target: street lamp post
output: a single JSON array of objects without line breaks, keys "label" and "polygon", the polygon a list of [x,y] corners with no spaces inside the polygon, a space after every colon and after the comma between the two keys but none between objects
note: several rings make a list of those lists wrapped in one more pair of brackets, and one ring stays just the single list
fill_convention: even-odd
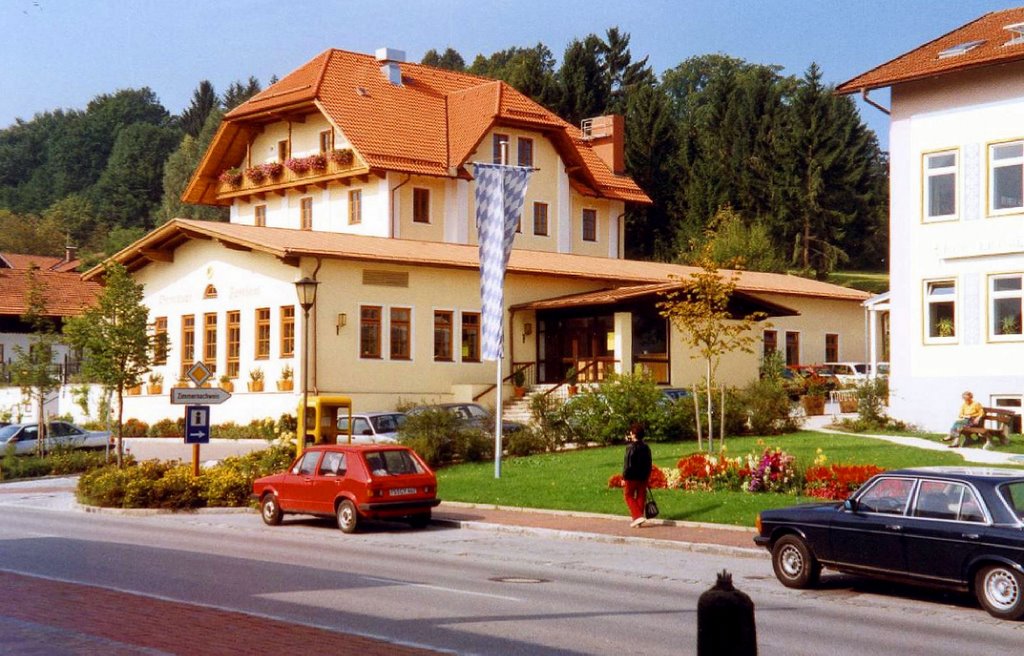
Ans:
[{"label": "street lamp post", "polygon": [[306,420],[308,405],[308,369],[309,347],[309,314],[316,301],[317,287],[320,283],[314,279],[306,276],[294,282],[300,306],[303,312],[303,351],[301,391],[302,395],[302,407],[298,419],[297,452],[301,453],[304,449],[306,437]]}]

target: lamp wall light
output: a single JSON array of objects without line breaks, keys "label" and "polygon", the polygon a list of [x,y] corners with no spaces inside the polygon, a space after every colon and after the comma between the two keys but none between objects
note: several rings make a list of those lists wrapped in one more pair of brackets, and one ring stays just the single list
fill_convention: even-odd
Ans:
[{"label": "lamp wall light", "polygon": [[336,334],[340,334],[340,329],[347,325],[347,313],[340,313],[337,315],[336,326]]}]

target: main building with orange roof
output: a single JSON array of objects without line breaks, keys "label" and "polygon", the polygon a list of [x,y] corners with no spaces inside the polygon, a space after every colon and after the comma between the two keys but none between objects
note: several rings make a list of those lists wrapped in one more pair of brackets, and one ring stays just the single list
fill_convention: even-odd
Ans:
[{"label": "main building with orange roof", "polygon": [[891,88],[890,159],[890,302],[892,347],[890,413],[929,430],[946,430],[955,417],[962,392],[970,389],[981,403],[1020,414],[1024,403],[1024,176],[1024,7],[988,13],[838,86],[838,92],[868,94],[876,88]]},{"label": "main building with orange roof", "polygon": [[[156,365],[166,380],[175,380],[200,359],[235,389],[232,399],[216,410],[218,422],[294,412],[301,384],[283,384],[286,369],[317,394],[346,394],[363,410],[390,409],[403,402],[476,401],[493,406],[497,393],[509,396],[511,372],[522,369],[530,385],[559,385],[573,367],[589,381],[643,367],[661,384],[687,385],[700,379],[702,370],[679,334],[657,312],[660,291],[692,268],[623,259],[626,205],[651,201],[625,172],[623,118],[605,115],[572,126],[505,83],[405,62],[399,51],[381,49],[375,56],[328,49],[227,114],[183,196],[187,202],[229,207],[230,223],[172,220],[115,255],[143,285],[155,332],[166,332],[171,347]],[[737,312],[760,309],[775,317],[759,329],[766,351],[781,350],[793,364],[864,358],[863,293],[793,276],[743,272],[735,302]],[[503,386],[496,388],[495,363],[481,362],[479,272],[473,163],[501,162],[533,168],[507,272]],[[308,323],[310,366],[301,371],[305,327],[292,282],[308,276],[321,283]],[[128,415],[150,420],[176,414],[163,394],[130,398]],[[723,379],[739,385],[756,376],[759,353],[730,356],[722,367]],[[262,373],[264,385],[248,385]],[[102,276],[98,267],[86,279]]]}]

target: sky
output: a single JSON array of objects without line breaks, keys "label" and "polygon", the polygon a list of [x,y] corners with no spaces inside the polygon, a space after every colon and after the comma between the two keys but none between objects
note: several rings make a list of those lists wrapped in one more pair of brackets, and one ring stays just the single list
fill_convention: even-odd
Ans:
[{"label": "sky", "polygon": [[[171,114],[185,110],[199,81],[207,78],[221,92],[233,81],[255,76],[265,85],[273,74],[281,77],[330,47],[369,53],[384,46],[405,50],[408,61],[419,61],[427,50],[453,47],[467,60],[513,46],[547,45],[558,59],[572,40],[616,26],[630,35],[634,59],[646,55],[658,75],[690,57],[710,53],[727,54],[753,63],[781,65],[785,74],[801,75],[813,60],[821,67],[826,83],[839,84],[986,13],[1023,4],[1024,0],[657,0],[642,1],[612,0],[324,0],[297,3],[279,0],[1,0],[0,15],[0,128],[55,109],[83,109],[92,97],[125,88],[150,87]],[[863,118],[886,148],[888,124],[885,114],[858,101]],[[887,105],[888,93],[880,90],[871,97]]]}]

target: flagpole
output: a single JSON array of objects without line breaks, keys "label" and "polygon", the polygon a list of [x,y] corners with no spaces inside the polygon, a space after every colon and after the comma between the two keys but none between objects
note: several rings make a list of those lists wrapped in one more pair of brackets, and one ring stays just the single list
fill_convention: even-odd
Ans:
[{"label": "flagpole", "polygon": [[502,437],[503,422],[502,417],[502,366],[503,352],[501,357],[497,359],[496,366],[496,407],[495,430],[495,451],[494,478],[499,479],[501,475]]}]

